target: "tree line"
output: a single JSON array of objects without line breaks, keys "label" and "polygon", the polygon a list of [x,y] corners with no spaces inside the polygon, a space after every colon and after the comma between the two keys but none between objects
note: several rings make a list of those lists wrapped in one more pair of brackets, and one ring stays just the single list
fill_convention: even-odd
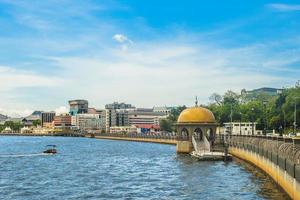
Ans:
[{"label": "tree line", "polygon": [[[7,120],[2,126],[0,123],[0,132],[2,132],[6,127],[10,127],[13,132],[19,132],[24,126],[24,124],[20,121],[11,121]],[[32,121],[32,125],[36,127],[37,126],[41,125],[41,120],[37,119],[39,120],[34,120]]]},{"label": "tree line", "polygon": [[[230,90],[222,94],[215,93],[210,96],[208,105],[202,105],[200,106],[205,107],[212,111],[219,125],[222,126],[227,122],[233,121],[234,122],[257,122],[257,129],[262,130],[276,130],[277,132],[288,133],[293,132],[294,124],[295,104],[297,109],[296,118],[298,122],[297,124],[300,125],[300,86],[294,86],[296,87],[282,89],[277,95],[264,92],[248,93],[244,90],[239,94]],[[161,130],[166,131],[176,131],[175,124],[180,113],[187,106],[179,106],[171,110],[170,114],[167,118],[160,121]],[[299,129],[297,129],[298,133]]]}]

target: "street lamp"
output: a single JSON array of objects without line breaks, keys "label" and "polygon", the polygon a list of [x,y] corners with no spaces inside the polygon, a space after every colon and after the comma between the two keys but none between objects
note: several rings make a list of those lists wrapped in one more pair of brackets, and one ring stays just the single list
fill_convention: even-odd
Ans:
[{"label": "street lamp", "polygon": [[232,117],[233,113],[232,108],[232,103],[231,106],[231,108],[230,112],[231,110],[230,115],[230,135],[232,135],[232,128],[233,130],[232,124],[233,118]]},{"label": "street lamp", "polygon": [[242,135],[241,127],[242,117],[242,112],[238,113],[240,114],[240,125],[239,123],[240,127],[239,126],[240,129],[240,135]]},{"label": "street lamp", "polygon": [[264,111],[264,130],[263,134],[266,135],[266,124],[267,126],[266,121],[266,109],[267,101],[263,101]]},{"label": "street lamp", "polygon": [[296,134],[297,124],[297,99],[300,97],[295,97],[294,112],[294,124],[293,122],[294,128],[294,132],[293,130],[294,136]]},{"label": "street lamp", "polygon": [[254,108],[251,108],[252,114],[251,113],[252,127],[252,135],[254,135],[254,117],[253,116]]}]

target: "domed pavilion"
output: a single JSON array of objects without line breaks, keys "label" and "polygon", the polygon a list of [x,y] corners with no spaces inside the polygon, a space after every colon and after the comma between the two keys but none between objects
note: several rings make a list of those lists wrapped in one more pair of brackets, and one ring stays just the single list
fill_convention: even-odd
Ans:
[{"label": "domed pavilion", "polygon": [[178,140],[176,149],[177,153],[190,153],[197,148],[197,150],[210,151],[214,144],[216,134],[216,130],[217,124],[214,116],[212,112],[205,108],[198,106],[198,103],[196,99],[196,104],[194,107],[188,108],[182,111],[178,118],[177,123],[177,140]]}]

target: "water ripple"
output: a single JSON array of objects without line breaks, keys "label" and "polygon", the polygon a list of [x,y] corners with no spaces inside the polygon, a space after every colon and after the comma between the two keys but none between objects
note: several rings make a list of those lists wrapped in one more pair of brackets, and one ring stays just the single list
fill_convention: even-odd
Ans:
[{"label": "water ripple", "polygon": [[[174,146],[157,144],[102,140],[82,138],[42,137],[0,137],[0,199],[34,200],[43,199],[137,199],[165,199],[169,200],[204,199],[289,199],[285,193],[267,176],[259,170],[248,164],[239,160],[230,163],[216,162],[198,162],[185,155],[176,155]],[[8,156],[11,155],[27,155],[33,152],[40,154],[46,144],[57,144],[58,154],[50,156]]]}]

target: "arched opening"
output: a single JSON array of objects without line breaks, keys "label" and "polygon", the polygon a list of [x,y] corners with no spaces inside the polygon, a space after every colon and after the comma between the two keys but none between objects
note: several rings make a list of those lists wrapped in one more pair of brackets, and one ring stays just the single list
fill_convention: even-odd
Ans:
[{"label": "arched opening", "polygon": [[215,140],[214,139],[214,133],[212,128],[209,128],[207,131],[208,140],[211,141]]},{"label": "arched opening", "polygon": [[188,130],[185,128],[183,128],[181,132],[181,139],[184,140],[188,140],[189,138]]},{"label": "arched opening", "polygon": [[200,128],[196,128],[194,131],[193,135],[196,141],[197,140],[202,141],[203,139],[203,133],[201,129]]}]

